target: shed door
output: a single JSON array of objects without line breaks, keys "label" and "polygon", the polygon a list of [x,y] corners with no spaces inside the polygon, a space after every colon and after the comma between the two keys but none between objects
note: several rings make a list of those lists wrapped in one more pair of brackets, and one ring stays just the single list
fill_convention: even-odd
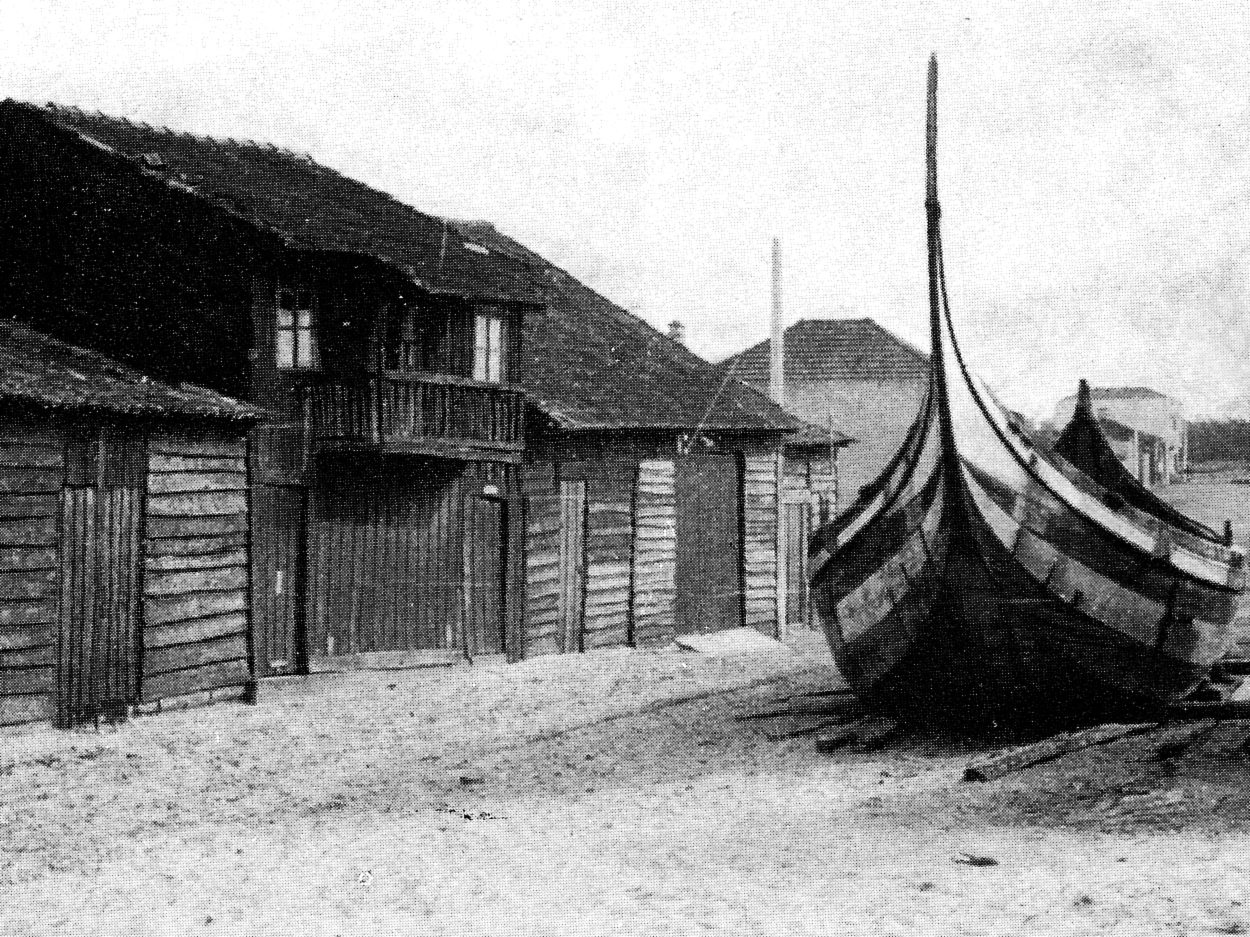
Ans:
[{"label": "shed door", "polygon": [[256,643],[255,663],[257,675],[267,676],[297,673],[302,667],[307,523],[306,491],[303,487],[259,485],[252,490],[253,542],[253,614]]},{"label": "shed door", "polygon": [[62,571],[58,649],[58,723],[66,727],[94,720],[100,716],[124,717],[137,696],[137,638],[140,603],[140,552],[143,473],[146,467],[143,440],[103,434],[72,441],[67,466],[67,484],[62,493],[61,567]]},{"label": "shed door", "polygon": [[469,656],[500,653],[505,650],[504,590],[507,565],[505,551],[507,540],[507,503],[500,500],[483,498],[471,485],[466,496],[463,585],[466,651]]},{"label": "shed door", "polygon": [[676,582],[677,628],[679,633],[712,632],[740,626],[742,622],[742,590],[741,471],[739,459],[735,455],[701,454],[677,462],[676,481],[677,546]]}]

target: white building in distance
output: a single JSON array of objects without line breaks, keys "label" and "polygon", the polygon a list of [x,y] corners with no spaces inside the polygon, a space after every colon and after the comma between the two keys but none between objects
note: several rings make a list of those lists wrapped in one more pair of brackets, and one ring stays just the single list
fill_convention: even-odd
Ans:
[{"label": "white building in distance", "polygon": [[[1188,465],[1187,423],[1181,402],[1148,387],[1091,387],[1091,401],[1094,414],[1099,420],[1111,446],[1128,470],[1145,485],[1169,484],[1181,477]],[[1072,418],[1077,400],[1075,393],[1058,401],[1054,417],[1054,426],[1061,431]]]}]

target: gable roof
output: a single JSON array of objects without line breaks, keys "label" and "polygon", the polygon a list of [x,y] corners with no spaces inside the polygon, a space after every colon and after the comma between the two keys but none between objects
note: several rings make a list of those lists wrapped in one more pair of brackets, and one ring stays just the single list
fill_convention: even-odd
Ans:
[{"label": "gable roof", "polygon": [[176,416],[251,422],[259,417],[257,408],[199,386],[184,384],[172,386],[154,380],[99,353],[70,345],[12,321],[0,319],[0,400],[24,404],[47,410],[66,411],[98,411],[135,416],[163,417]]},{"label": "gable roof", "polygon": [[[849,319],[803,319],[787,328],[785,334],[785,375],[787,380],[876,379],[924,379],[928,373],[928,355],[897,337],[869,318]],[[763,387],[769,383],[771,340],[765,340],[725,360],[739,378],[751,384]]]},{"label": "gable roof", "polygon": [[9,99],[0,104],[5,120],[25,115],[59,131],[72,142],[112,156],[136,175],[198,199],[275,237],[291,249],[361,254],[388,266],[425,290],[470,298],[532,302],[535,298],[529,271],[513,258],[500,256],[457,235],[446,221],[423,213],[381,192],[313,161],[310,157],[267,145],[186,134],[53,104],[42,107]]},{"label": "gable roof", "polygon": [[547,306],[525,316],[522,382],[533,404],[563,429],[652,428],[790,432],[802,423],[776,404],[618,306],[486,222],[456,222],[456,229],[495,250],[512,253],[533,267]]}]

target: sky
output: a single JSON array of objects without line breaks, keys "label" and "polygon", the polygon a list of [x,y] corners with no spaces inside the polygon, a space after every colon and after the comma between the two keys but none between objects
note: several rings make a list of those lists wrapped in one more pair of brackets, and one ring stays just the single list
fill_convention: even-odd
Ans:
[{"label": "sky", "polygon": [[925,69],[931,51],[939,57],[939,174],[947,278],[956,330],[970,363],[1014,408],[1042,417],[1085,376],[1097,385],[1145,384],[1182,399],[1191,413],[1250,412],[1250,4],[744,2],[492,2],[396,4],[363,2],[6,2],[0,6],[0,97],[75,105],[181,130],[288,146],[434,215],[487,220],[660,329],[678,318],[693,350],[716,361],[768,336],[771,238],[781,238],[785,317],[868,316],[921,347],[927,347],[923,145]]}]

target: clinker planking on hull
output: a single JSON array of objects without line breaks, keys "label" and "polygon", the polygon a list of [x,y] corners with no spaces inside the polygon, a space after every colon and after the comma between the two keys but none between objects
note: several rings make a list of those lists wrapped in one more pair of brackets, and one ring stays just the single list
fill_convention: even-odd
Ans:
[{"label": "clinker planking on hull", "polygon": [[[936,60],[929,61],[926,207],[928,238],[931,351],[929,384],[916,418],[898,454],[847,510],[815,533],[810,544],[813,601],[840,669],[859,695],[907,720],[976,732],[996,727],[1040,731],[1099,720],[1155,713],[1198,685],[1225,651],[1243,610],[1245,557],[1221,536],[1172,509],[1101,464],[1093,446],[1059,445],[1060,453],[1040,449],[966,366],[952,327],[942,254],[936,167]],[[1088,428],[1077,425],[1061,437],[1073,441]]]}]

